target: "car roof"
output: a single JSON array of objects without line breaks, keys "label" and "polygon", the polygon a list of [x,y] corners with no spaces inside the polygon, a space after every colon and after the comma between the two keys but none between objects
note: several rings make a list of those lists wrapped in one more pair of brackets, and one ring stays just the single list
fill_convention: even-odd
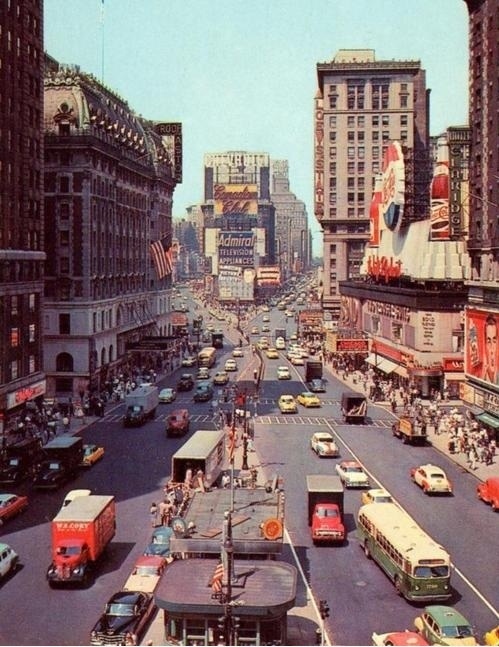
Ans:
[{"label": "car roof", "polygon": [[152,566],[156,567],[164,565],[164,558],[159,555],[140,555],[135,562],[135,567],[142,566]]},{"label": "car roof", "polygon": [[425,607],[424,611],[432,616],[438,623],[443,625],[451,620],[457,624],[469,624],[468,620],[457,610],[452,607],[444,605],[431,605]]}]

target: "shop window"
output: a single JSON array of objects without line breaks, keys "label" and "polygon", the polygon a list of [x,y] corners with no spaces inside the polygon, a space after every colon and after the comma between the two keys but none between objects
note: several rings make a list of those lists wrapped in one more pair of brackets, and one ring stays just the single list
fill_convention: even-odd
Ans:
[{"label": "shop window", "polygon": [[402,343],[402,325],[398,323],[394,322],[392,322],[391,327],[391,334],[392,340],[398,343]]}]

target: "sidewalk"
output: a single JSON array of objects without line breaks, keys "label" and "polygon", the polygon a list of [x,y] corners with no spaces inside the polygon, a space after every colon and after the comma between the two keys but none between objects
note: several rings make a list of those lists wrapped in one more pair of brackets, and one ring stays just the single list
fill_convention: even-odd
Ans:
[{"label": "sidewalk", "polygon": [[[467,457],[465,453],[450,453],[448,447],[448,439],[446,434],[437,434],[430,424],[427,429],[429,443],[440,452],[452,460],[464,470],[475,476],[479,480],[484,481],[488,478],[493,477],[499,477],[499,455],[495,456],[491,465],[486,465],[477,461],[476,469],[472,470],[468,464]],[[335,372],[330,365],[325,363],[324,368],[329,375],[337,379],[347,385],[349,389],[363,393],[365,393],[363,387],[352,374],[347,375],[346,380],[343,375],[343,371],[339,372]],[[455,408],[461,413],[466,410],[466,405],[460,400],[452,400],[440,403],[439,408],[448,411]],[[387,401],[369,401],[369,406],[375,406],[384,408],[393,417],[394,421],[399,417],[392,412],[390,403]],[[429,402],[423,400],[423,406],[428,406]]]}]

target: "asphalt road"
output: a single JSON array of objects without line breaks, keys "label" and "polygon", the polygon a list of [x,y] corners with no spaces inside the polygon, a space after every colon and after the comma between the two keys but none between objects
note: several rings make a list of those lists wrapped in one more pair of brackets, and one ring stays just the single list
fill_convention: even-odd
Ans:
[{"label": "asphalt road", "polygon": [[[313,547],[306,519],[305,474],[332,472],[336,460],[320,460],[309,450],[309,438],[316,429],[328,429],[337,435],[342,459],[353,455],[363,462],[375,485],[378,480],[434,538],[441,542],[450,553],[455,568],[451,579],[456,593],[451,603],[473,622],[479,636],[498,622],[493,610],[499,606],[497,575],[499,568],[497,516],[474,499],[476,480],[428,447],[408,447],[392,438],[388,411],[370,405],[368,424],[360,427],[343,425],[339,413],[340,383],[331,376],[321,410],[308,409],[296,415],[281,416],[275,404],[279,393],[297,393],[305,388],[300,380],[303,368],[292,368],[294,380],[278,382],[274,379],[276,367],[287,360],[266,360],[257,411],[255,446],[263,468],[270,475],[277,471],[285,479],[287,528],[302,567],[316,599],[327,599],[332,612],[327,622],[327,632],[334,644],[351,645],[370,644],[371,633],[409,628],[421,608],[398,597],[393,586],[374,562],[366,559],[355,538],[355,515],[360,502],[360,492],[346,491],[345,504],[348,541],[343,547]],[[151,501],[158,500],[170,468],[170,456],[187,438],[165,439],[164,422],[168,411],[175,406],[187,405],[192,416],[191,432],[213,426],[209,404],[193,404],[191,394],[179,394],[176,404],[160,405],[156,419],[137,429],[125,429],[121,423],[122,409],[109,410],[104,418],[83,431],[85,441],[101,443],[106,449],[105,459],[56,492],[37,492],[23,485],[31,500],[27,512],[1,527],[2,540],[14,546],[22,558],[23,568],[0,584],[1,623],[0,645],[88,645],[89,633],[110,595],[122,587],[135,561],[148,542],[151,531],[148,511]],[[117,533],[94,583],[89,589],[50,590],[44,575],[50,560],[50,523],[68,490],[87,487],[96,493],[115,495],[117,503]],[[446,470],[456,489],[453,497],[428,498],[409,480],[410,467],[433,460]],[[250,349],[246,348],[247,357],[239,365],[238,377],[245,380]],[[271,313],[271,327],[280,326],[285,319],[283,312]],[[187,369],[178,369],[173,377],[163,381],[159,386],[174,385],[177,375]],[[294,560],[292,551],[286,550],[282,559]],[[290,334],[297,324],[289,320],[286,326]],[[233,329],[230,334],[234,342],[238,336]]]}]

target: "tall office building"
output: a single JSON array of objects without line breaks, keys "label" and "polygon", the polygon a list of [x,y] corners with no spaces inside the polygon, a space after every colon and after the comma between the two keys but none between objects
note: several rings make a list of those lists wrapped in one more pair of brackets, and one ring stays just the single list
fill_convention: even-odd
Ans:
[{"label": "tall office building", "polygon": [[418,61],[376,61],[374,50],[340,50],[331,62],[317,63],[318,90],[315,97],[314,134],[315,197],[314,204],[315,215],[324,232],[324,265],[323,306],[336,321],[340,316],[339,281],[358,278],[366,243],[370,234],[369,210],[376,177],[382,170],[382,160],[390,142],[398,141],[402,143],[406,174],[406,202],[404,207],[406,222],[421,220],[427,215],[429,207],[429,185],[430,181],[428,108],[429,92],[426,88],[425,72]]},{"label": "tall office building", "polygon": [[469,168],[469,196],[470,208],[468,250],[471,261],[471,276],[467,283],[468,293],[468,305],[465,312],[465,369],[467,384],[462,393],[462,398],[485,411],[480,418],[481,422],[494,429],[499,441],[499,199],[499,21],[499,0],[465,0],[469,16],[469,117],[471,133],[471,144]]},{"label": "tall office building", "polygon": [[42,123],[43,99],[43,17],[41,0],[12,0],[0,2],[0,129],[2,144],[0,148],[0,415],[0,434],[16,427],[16,419],[26,402],[42,397],[45,392],[45,378],[43,370],[41,307],[43,294],[44,249],[42,175],[43,154]]}]

